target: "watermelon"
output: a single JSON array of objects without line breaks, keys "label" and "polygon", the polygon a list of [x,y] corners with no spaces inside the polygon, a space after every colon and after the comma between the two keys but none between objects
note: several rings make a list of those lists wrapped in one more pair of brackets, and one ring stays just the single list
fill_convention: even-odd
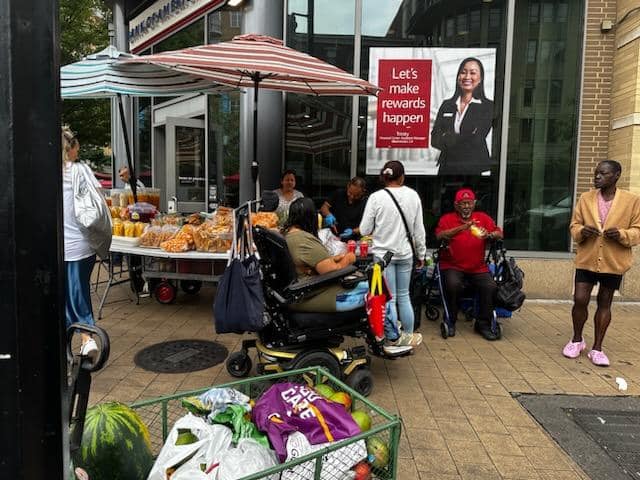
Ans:
[{"label": "watermelon", "polygon": [[138,415],[126,405],[116,402],[110,402],[97,405],[87,409],[81,446],[74,455],[73,462],[75,466],[85,468],[91,480],[142,480],[146,479],[154,461],[150,445],[150,438],[148,430]]}]

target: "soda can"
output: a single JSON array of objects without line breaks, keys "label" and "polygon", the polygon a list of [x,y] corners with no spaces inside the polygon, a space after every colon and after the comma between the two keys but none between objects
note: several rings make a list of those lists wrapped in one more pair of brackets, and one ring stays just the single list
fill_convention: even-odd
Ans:
[{"label": "soda can", "polygon": [[347,246],[348,252],[354,253],[355,255],[356,249],[356,241],[354,240],[350,240],[347,242]]},{"label": "soda can", "polygon": [[366,258],[368,254],[368,250],[369,246],[367,241],[361,241],[360,244],[360,257],[362,258]]}]

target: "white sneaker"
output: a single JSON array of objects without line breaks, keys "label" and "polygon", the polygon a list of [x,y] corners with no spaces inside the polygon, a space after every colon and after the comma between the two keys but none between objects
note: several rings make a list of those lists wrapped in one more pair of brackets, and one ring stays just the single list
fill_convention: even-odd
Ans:
[{"label": "white sneaker", "polygon": [[80,355],[89,357],[93,361],[95,361],[98,355],[99,351],[96,343],[94,339],[90,339],[83,343],[80,350]]},{"label": "white sneaker", "polygon": [[419,333],[402,333],[400,337],[393,341],[389,341],[389,344],[393,346],[413,346],[411,347],[419,346],[422,342],[422,335]]},{"label": "white sneaker", "polygon": [[400,346],[388,344],[383,345],[383,350],[385,354],[391,357],[404,355],[409,353],[413,350],[413,346],[406,346],[408,345]]}]

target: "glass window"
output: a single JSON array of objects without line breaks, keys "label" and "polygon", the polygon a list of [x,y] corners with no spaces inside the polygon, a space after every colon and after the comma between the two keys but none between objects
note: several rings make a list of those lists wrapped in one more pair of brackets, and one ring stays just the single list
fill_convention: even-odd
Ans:
[{"label": "glass window", "polygon": [[529,40],[527,43],[527,51],[526,49],[527,54],[526,55],[528,64],[533,64],[536,62],[537,48],[537,41],[535,40]]},{"label": "glass window", "polygon": [[141,181],[148,187],[152,187],[152,170],[151,147],[151,98],[147,97],[139,97],[137,104],[138,108],[137,123],[137,141],[136,170],[136,174]]},{"label": "glass window", "polygon": [[535,87],[535,80],[526,80],[523,91],[523,107],[531,107],[533,103],[533,98]]},{"label": "glass window", "polygon": [[[527,100],[527,93],[522,104],[512,103],[510,108],[509,129],[504,228],[511,249],[546,251],[569,251],[568,229],[571,213],[571,202],[566,200],[572,197],[576,156],[577,116],[577,101],[580,83],[580,65],[584,0],[562,2],[567,6],[566,23],[562,35],[567,40],[557,41],[559,33],[542,24],[536,24],[529,21],[533,0],[517,1],[512,77],[512,87],[514,91],[522,85],[535,85],[531,104]],[[542,22],[554,22],[554,2],[546,1],[542,5]],[[524,56],[517,53],[529,48],[534,40],[540,45],[540,53],[532,64],[530,54]]]},{"label": "glass window", "polygon": [[[480,0],[469,0],[455,4],[462,4],[467,8],[454,12],[448,6],[450,2],[418,2],[426,5],[424,9],[411,9],[416,2],[404,1],[393,18],[385,20],[394,27],[377,37],[363,36],[361,57],[362,61],[361,76],[368,79],[369,65],[369,48],[378,46],[391,47],[493,47],[497,48],[496,73],[504,71],[505,15],[505,0],[495,0],[489,4]],[[451,210],[454,191],[463,185],[473,186],[480,201],[478,207],[495,217],[497,209],[498,178],[497,174],[500,155],[500,114],[502,107],[503,75],[497,73],[493,96],[494,104],[494,118],[491,155],[495,168],[491,168],[489,176],[452,175],[448,176],[411,176],[406,179],[407,185],[417,190],[422,198],[428,242],[431,247],[437,246],[434,234],[434,228],[440,215]],[[366,163],[367,99],[361,96],[359,106],[358,131],[358,151],[357,174],[364,176]],[[363,4],[363,32],[369,22],[381,20],[375,16],[387,0],[366,0]],[[371,190],[379,189],[377,176],[368,176],[367,180]]]},{"label": "glass window", "polygon": [[467,19],[467,15],[468,14],[465,13],[457,15],[456,21],[457,25],[457,34],[460,35],[469,33],[468,32]]},{"label": "glass window", "polygon": [[204,20],[200,19],[190,25],[175,33],[166,39],[158,43],[153,46],[153,53],[157,53],[165,51],[175,50],[183,48],[200,45],[204,44]]},{"label": "glass window", "polygon": [[[217,95],[208,95],[208,167],[209,203],[218,203],[222,205],[234,207],[239,204],[239,174],[240,92],[234,91]],[[211,13],[208,17],[208,43],[217,43],[230,40],[241,33],[240,26],[242,19],[242,11],[228,11],[223,10]],[[218,30],[212,29],[211,24],[220,26]]]},{"label": "glass window", "polygon": [[535,1],[531,1],[529,5],[529,23],[539,23],[539,15],[540,5]]},{"label": "glass window", "polygon": [[230,19],[229,24],[231,28],[240,28],[241,24],[241,15],[242,15],[240,11],[233,11],[229,12]]},{"label": "glass window", "polygon": [[[334,189],[345,186],[350,174],[351,154],[351,121],[352,97],[316,97],[288,94],[286,98],[285,153],[285,168],[295,169],[298,174],[298,183],[296,188],[315,200],[318,206]],[[354,69],[353,58],[354,40],[355,0],[327,0],[318,3],[312,0],[290,0],[288,4],[287,38],[288,46],[310,54],[350,72]],[[380,11],[386,15],[372,16],[373,21],[365,30],[372,35],[389,30],[400,1],[379,2]],[[371,1],[362,6],[366,10]]]}]

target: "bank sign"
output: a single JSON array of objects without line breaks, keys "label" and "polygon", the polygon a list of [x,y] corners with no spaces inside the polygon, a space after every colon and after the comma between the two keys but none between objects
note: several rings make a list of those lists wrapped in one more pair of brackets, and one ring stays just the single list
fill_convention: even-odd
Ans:
[{"label": "bank sign", "polygon": [[431,86],[431,60],[380,60],[377,85],[382,89],[378,96],[376,147],[381,148],[428,148],[428,139]]},{"label": "bank sign", "polygon": [[227,0],[159,0],[129,21],[129,45],[130,51],[137,53],[168,36],[172,33],[185,26],[197,18],[224,4]]},{"label": "bank sign", "polygon": [[368,80],[382,89],[377,97],[368,96],[366,174],[377,175],[386,162],[392,160],[402,161],[407,175],[447,175],[452,169],[461,174],[471,174],[472,169],[461,166],[470,156],[476,164],[488,165],[491,161],[491,147],[496,51],[490,48],[392,47],[373,47],[370,51]]}]

